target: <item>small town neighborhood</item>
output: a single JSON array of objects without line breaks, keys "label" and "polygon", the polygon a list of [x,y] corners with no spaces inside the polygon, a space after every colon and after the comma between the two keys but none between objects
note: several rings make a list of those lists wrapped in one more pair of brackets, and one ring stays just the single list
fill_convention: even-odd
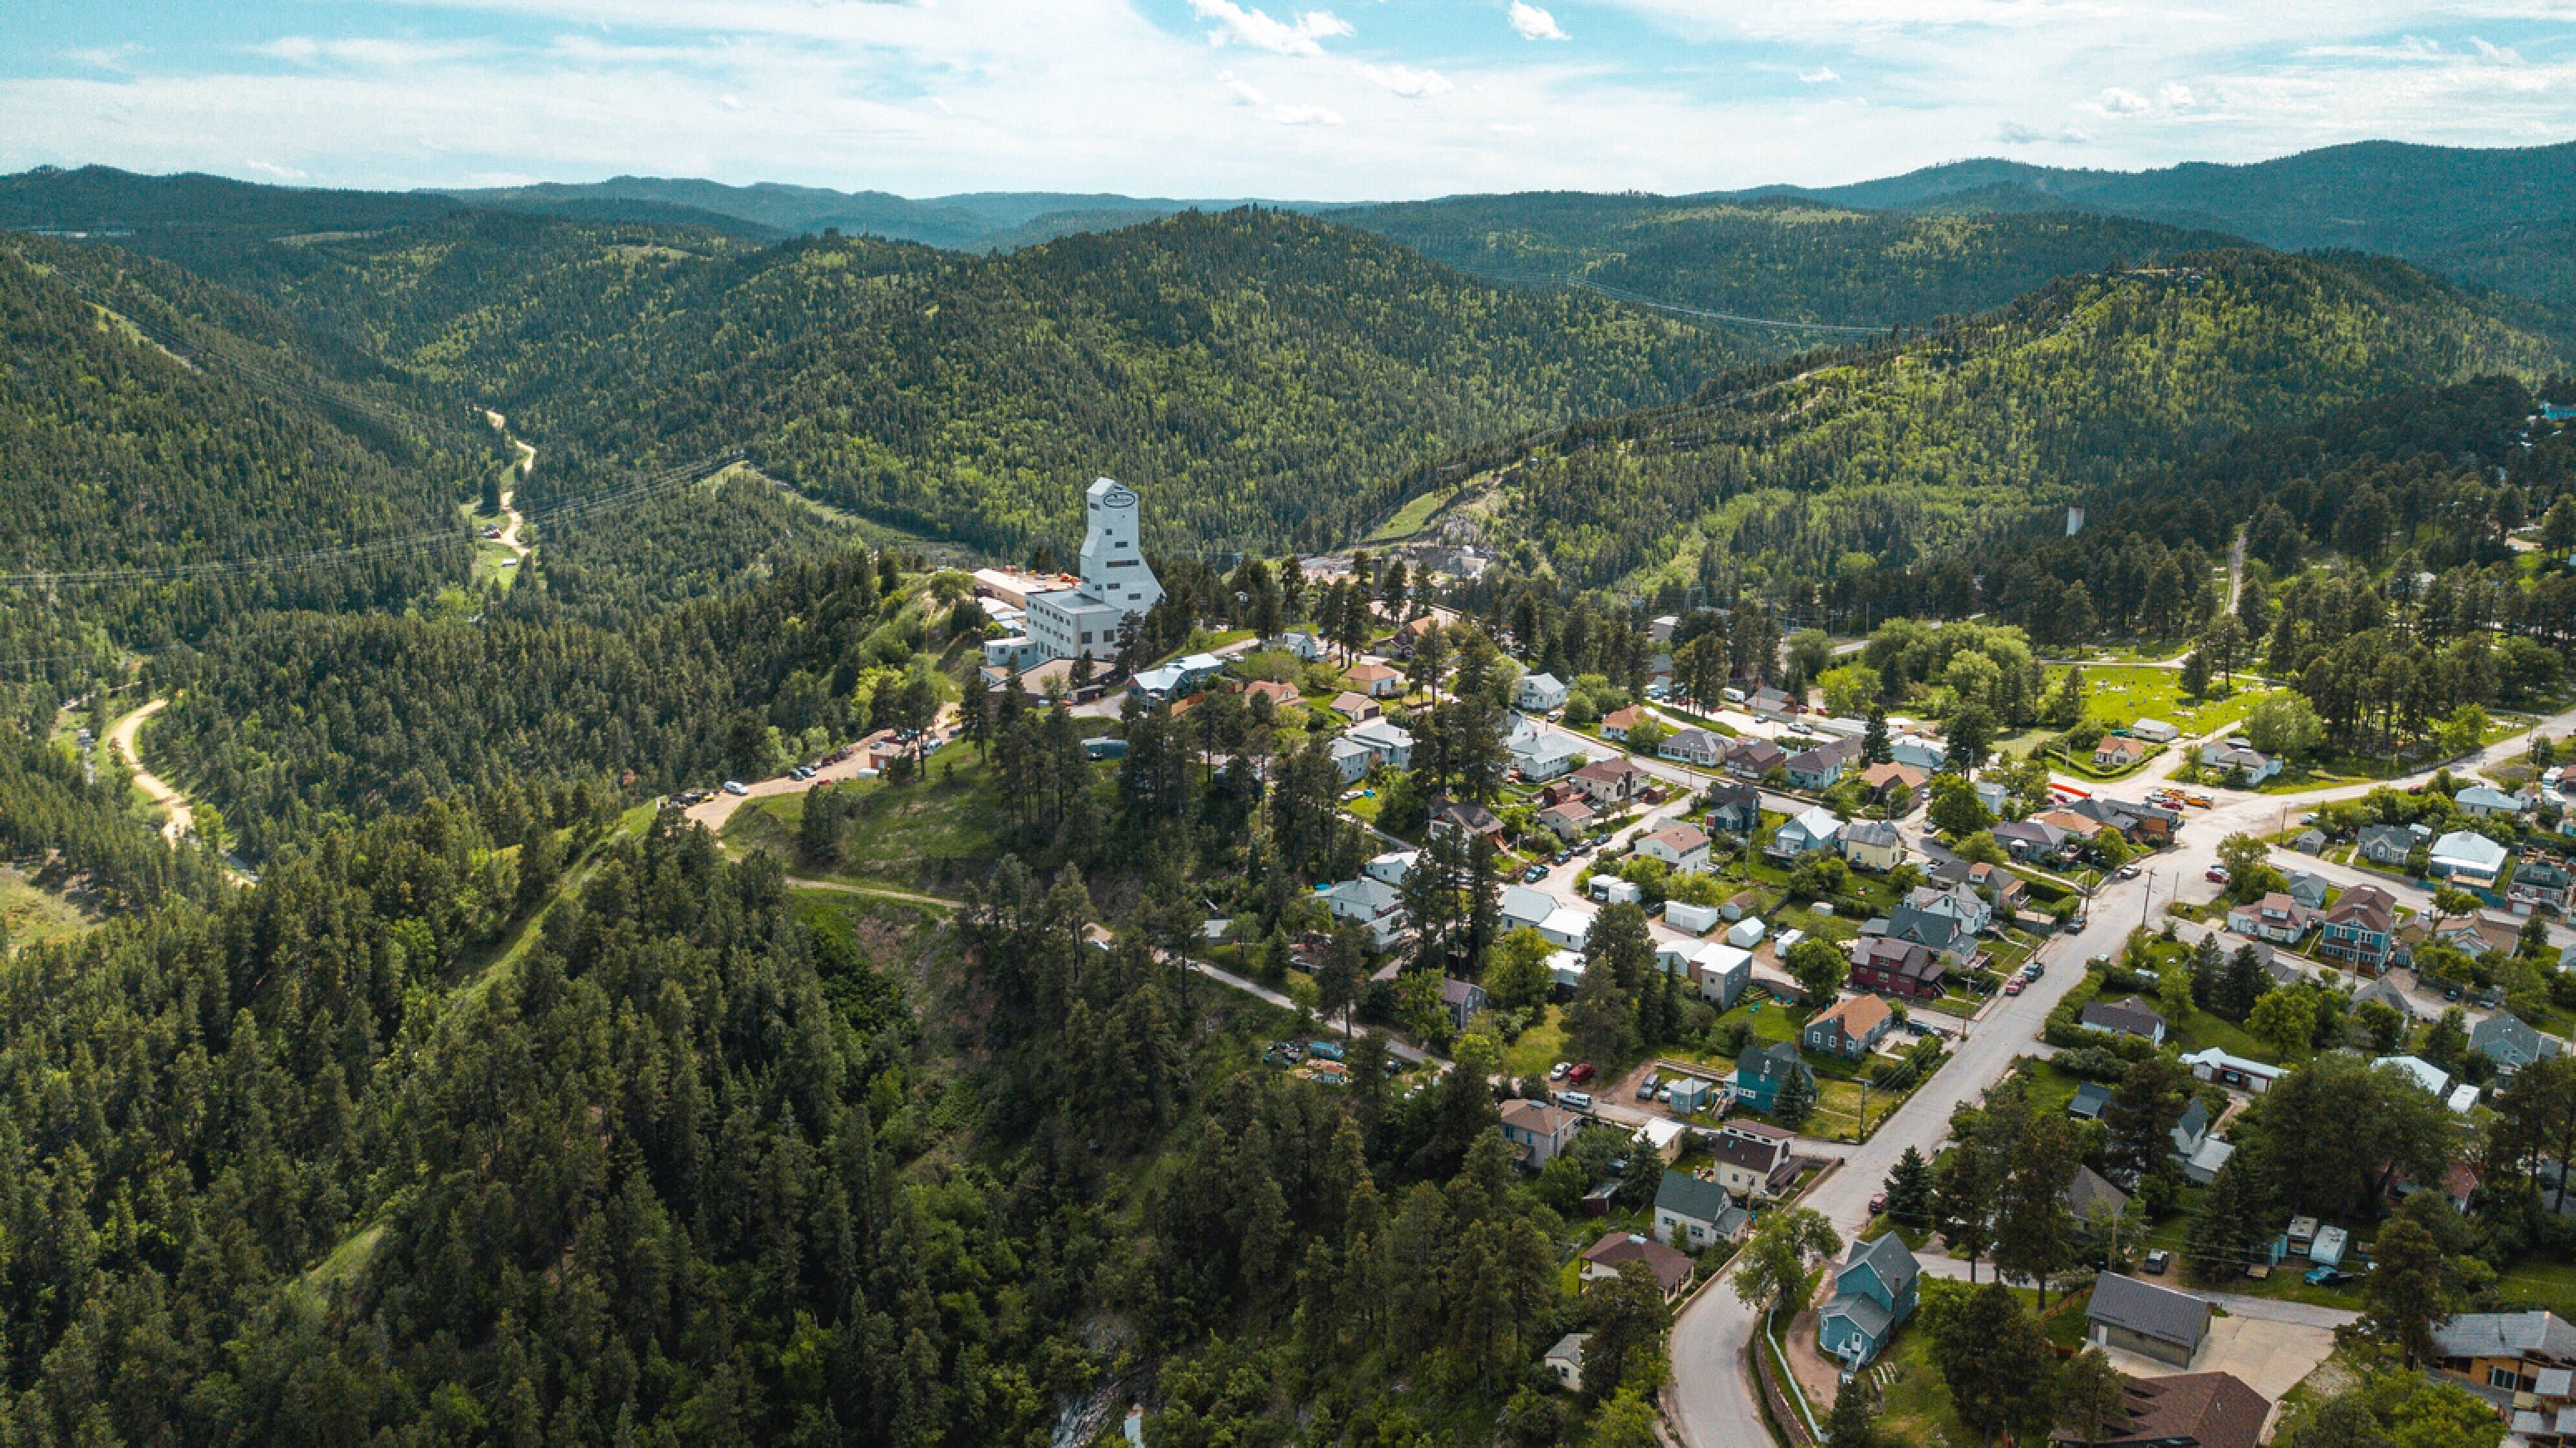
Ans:
[{"label": "small town neighborhood", "polygon": [[[2563,1051],[2576,939],[2555,922],[2568,900],[2557,771],[2494,748],[2417,779],[2272,794],[2283,763],[2232,732],[2193,742],[2158,718],[2114,719],[2077,776],[1948,739],[1935,720],[1835,712],[1756,675],[1694,699],[1659,652],[1634,693],[1449,646],[1474,625],[1436,602],[1419,556],[1411,606],[1375,602],[1336,630],[1255,634],[1180,651],[1104,693],[1120,619],[1073,627],[1105,592],[1088,567],[1132,547],[1132,494],[1100,486],[1080,584],[986,569],[977,589],[1002,635],[985,642],[990,683],[1105,717],[1182,717],[1222,697],[1303,722],[1368,853],[1323,884],[1287,981],[1326,1023],[1366,1018],[1429,1063],[1467,1036],[1500,1043],[1499,1128],[1521,1167],[1580,1227],[1571,1281],[1589,1291],[1636,1269],[1674,1315],[1667,1413],[1685,1445],[1815,1441],[1838,1384],[1869,1375],[1896,1405],[1939,1375],[1917,1311],[1989,1268],[2055,1298],[2043,1328],[2114,1368],[2124,1405],[2058,1444],[2250,1445],[2365,1312],[2386,1229],[2436,1202],[2455,1217],[2482,1210],[2481,1183],[2518,1165],[2494,1150],[2499,1090]],[[2376,1194],[2330,1219],[2246,1200],[2238,1126],[2266,1097],[2402,1092],[2434,1122],[2405,1162],[2370,1164]],[[2543,1309],[2439,1320],[2419,1370],[2480,1397],[2521,1442],[2554,1446],[2576,1420],[2576,1329]],[[2057,1185],[2035,1227],[1994,1214],[1964,1235],[1947,1174],[1991,1150],[1997,1191],[2030,1149]],[[1805,1222],[1846,1245],[1813,1268],[1813,1296],[1754,1311],[1740,1263],[1779,1252],[1762,1234]],[[1457,931],[1476,928],[1529,971],[1441,974]],[[1338,1032],[1272,1054],[1335,1085]],[[2013,1119],[2047,1148],[1961,1139],[1966,1119]],[[1571,1334],[1545,1359],[1560,1381],[1579,1384],[1588,1334]],[[1344,931],[1361,947],[1364,980],[1335,976]],[[1304,564],[1322,586],[1349,585],[1348,560]],[[1207,937],[1226,976],[1231,924],[1211,919]],[[1658,649],[1690,625],[1660,616],[1647,625]],[[1478,715],[1471,690],[1506,702]]]}]

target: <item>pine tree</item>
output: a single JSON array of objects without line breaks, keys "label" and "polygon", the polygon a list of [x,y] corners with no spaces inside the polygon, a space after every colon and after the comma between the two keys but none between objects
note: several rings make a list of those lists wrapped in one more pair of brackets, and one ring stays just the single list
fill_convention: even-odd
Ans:
[{"label": "pine tree", "polygon": [[2234,1279],[2255,1260],[2256,1250],[2269,1236],[2270,1204],[2253,1169],[2247,1163],[2247,1153],[2241,1150],[2216,1174],[2194,1220],[2185,1249],[2185,1259],[2196,1279],[2207,1284]]},{"label": "pine tree", "polygon": [[1788,1080],[1782,1084],[1775,1099],[1772,1115],[1781,1124],[1794,1130],[1802,1127],[1817,1106],[1817,1089],[1812,1075],[1802,1063],[1793,1067]]},{"label": "pine tree", "polygon": [[1895,1221],[1910,1226],[1923,1226],[1931,1220],[1935,1193],[1934,1174],[1930,1164],[1916,1147],[1909,1145],[1883,1184],[1887,1193],[1886,1215]]},{"label": "pine tree", "polygon": [[1889,762],[1892,758],[1889,732],[1884,707],[1874,700],[1867,711],[1863,741],[1862,759],[1867,765]]}]

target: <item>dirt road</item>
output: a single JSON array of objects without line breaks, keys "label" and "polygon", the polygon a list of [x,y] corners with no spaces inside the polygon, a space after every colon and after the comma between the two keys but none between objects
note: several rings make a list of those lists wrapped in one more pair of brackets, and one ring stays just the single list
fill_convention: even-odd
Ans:
[{"label": "dirt road", "polygon": [[138,741],[141,725],[168,705],[167,698],[156,698],[116,720],[109,728],[107,738],[110,749],[131,769],[134,783],[169,815],[161,831],[174,844],[193,834],[193,810],[187,798],[170,784],[147,769],[139,758]]}]

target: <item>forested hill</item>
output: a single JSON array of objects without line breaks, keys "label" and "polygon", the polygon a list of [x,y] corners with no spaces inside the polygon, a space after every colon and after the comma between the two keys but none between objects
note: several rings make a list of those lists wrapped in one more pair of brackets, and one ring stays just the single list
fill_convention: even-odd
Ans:
[{"label": "forested hill", "polygon": [[1475,280],[1369,234],[1304,217],[1249,209],[1062,239],[1001,257],[964,257],[869,240],[809,239],[753,250],[701,232],[653,234],[521,217],[467,216],[402,233],[307,245],[294,271],[260,283],[292,310],[382,348],[387,360],[504,408],[528,435],[580,450],[605,470],[739,447],[806,494],[881,521],[1006,552],[1075,541],[1080,487],[1107,473],[1144,491],[1150,541],[1168,548],[1293,547],[1340,541],[1358,525],[1361,488],[1487,436],[1676,399],[1735,359],[1727,339],[1590,296],[1539,295]]},{"label": "forested hill", "polygon": [[1996,308],[2058,277],[2134,265],[2230,243],[2222,235],[2070,210],[2039,214],[1924,216],[1869,212],[1788,197],[1736,201],[1583,193],[1529,193],[1455,198],[1357,209],[1333,215],[1467,271],[1499,278],[1573,278],[1680,305],[1757,317],[1885,329]]},{"label": "forested hill", "polygon": [[[499,462],[490,440],[463,418],[406,406],[408,391],[366,358],[339,357],[272,311],[176,269],[109,252],[21,236],[0,247],[0,432],[0,573],[52,575],[40,586],[17,577],[0,597],[0,659],[45,661],[107,640],[149,648],[241,608],[282,605],[332,608],[397,606],[460,565],[466,543],[453,507],[463,488]],[[253,571],[229,567],[240,560],[363,548],[363,554]],[[0,686],[27,681],[28,669],[9,669]]]},{"label": "forested hill", "polygon": [[1935,557],[2197,452],[2245,426],[2299,423],[2408,385],[2445,383],[2495,371],[2532,376],[2553,364],[2551,345],[2502,321],[2451,287],[2401,263],[2355,258],[2329,260],[2232,250],[2149,271],[2065,280],[1976,325],[1791,376],[1750,374],[1715,380],[1693,404],[1575,428],[1521,447],[1470,456],[1497,481],[1453,506],[1480,514],[1503,540],[1527,542],[1568,577],[1591,584],[1656,573],[1819,578]]}]

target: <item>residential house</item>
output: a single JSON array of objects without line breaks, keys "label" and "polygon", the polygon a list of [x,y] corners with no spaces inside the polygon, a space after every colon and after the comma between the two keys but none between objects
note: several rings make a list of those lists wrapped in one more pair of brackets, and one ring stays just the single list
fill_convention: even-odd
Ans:
[{"label": "residential house", "polygon": [[2167,1033],[2167,1026],[2161,1015],[2136,998],[2113,1002],[2093,1001],[2083,1007],[2078,1020],[2084,1027],[2145,1040],[2152,1045],[2161,1045]]},{"label": "residential house", "polygon": [[2354,1003],[2373,1002],[2389,1007],[2410,1021],[2422,1017],[2425,1013],[2390,977],[2382,976],[2372,980],[2354,993]]},{"label": "residential house", "polygon": [[1541,811],[1538,817],[1540,823],[1564,841],[1571,842],[1581,837],[1597,817],[1590,804],[1579,797],[1551,805]]},{"label": "residential house", "polygon": [[2007,814],[2011,798],[2010,790],[2001,783],[1991,780],[1976,780],[1971,782],[1971,791],[1980,804],[1989,814],[2000,818]]},{"label": "residential house", "polygon": [[2178,1368],[2189,1369],[2207,1340],[2211,1305],[2200,1297],[2117,1274],[2105,1273],[2097,1277],[2086,1313],[2089,1341],[2098,1346],[2134,1352]]},{"label": "residential house", "polygon": [[1571,1392],[1580,1391],[1584,1347],[1591,1333],[1568,1333],[1549,1349],[1543,1360],[1543,1364],[1561,1390]]},{"label": "residential house", "polygon": [[1613,1232],[1580,1255],[1579,1280],[1585,1284],[1617,1278],[1624,1263],[1635,1261],[1644,1263],[1667,1301],[1677,1298],[1690,1284],[1695,1268],[1690,1256],[1643,1235]]},{"label": "residential house", "polygon": [[2321,855],[2329,843],[2328,836],[2320,829],[2311,827],[2300,832],[2291,842],[2291,848],[2301,853],[2313,856]]},{"label": "residential house", "polygon": [[2576,880],[2565,866],[2552,859],[2537,855],[2526,855],[2515,867],[2511,877],[2509,898],[2518,911],[2528,912],[2531,908],[2546,908],[2563,912],[2568,910],[2571,899],[2571,887],[2576,887]]},{"label": "residential house", "polygon": [[1910,797],[1919,799],[1930,776],[1919,768],[1891,761],[1867,766],[1860,775],[1860,783],[1874,801],[1885,801],[1899,788],[1905,789]]},{"label": "residential house", "polygon": [[1364,722],[1382,717],[1383,711],[1380,704],[1366,695],[1350,691],[1343,691],[1334,697],[1331,708],[1353,722]]},{"label": "residential house", "polygon": [[2478,894],[2492,893],[2510,870],[2511,855],[2505,846],[2474,831],[2460,830],[2440,835],[2431,846],[2427,874]]},{"label": "residential house", "polygon": [[1991,835],[2014,859],[2053,861],[2063,857],[2067,852],[2070,834],[2063,828],[2038,819],[1999,823],[1992,828]]},{"label": "residential house", "polygon": [[[1784,766],[1789,754],[1776,743],[1764,738],[1745,738],[1719,751],[1726,772],[1740,779],[1758,782],[1774,769]],[[1668,741],[1665,757],[1673,758]]]},{"label": "residential house", "polygon": [[1368,930],[1375,945],[1382,950],[1391,946],[1400,935],[1407,920],[1399,891],[1385,881],[1365,876],[1336,883],[1319,892],[1319,897],[1333,916],[1358,922]]},{"label": "residential house", "polygon": [[2071,851],[2108,832],[2115,832],[2118,827],[2070,805],[2044,811],[2032,816],[2029,822],[2051,826],[2063,832],[2065,848]]},{"label": "residential house", "polygon": [[1769,853],[1783,857],[1792,857],[1831,848],[1845,823],[1822,805],[1811,808],[1780,826],[1775,832]]},{"label": "residential house", "polygon": [[1503,823],[1489,808],[1471,801],[1439,799],[1430,802],[1427,811],[1429,832],[1435,834],[1455,832],[1465,835],[1482,836],[1498,844],[1502,843]]},{"label": "residential house", "polygon": [[1542,732],[1523,744],[1513,746],[1509,751],[1514,766],[1525,780],[1534,783],[1569,775],[1582,766],[1588,756],[1584,746],[1576,739],[1550,732]]},{"label": "residential house", "polygon": [[2179,737],[2179,730],[2168,722],[2152,718],[2141,718],[2131,723],[2129,731],[2132,736],[2154,743],[2170,743]]},{"label": "residential house", "polygon": [[1267,698],[1275,709],[1300,702],[1302,697],[1296,685],[1290,683],[1261,680],[1247,682],[1243,692],[1248,705],[1255,698]]},{"label": "residential house", "polygon": [[2241,771],[2247,787],[2258,785],[2280,773],[2281,763],[2240,740],[2204,744],[2198,756],[2202,767],[2231,773]]},{"label": "residential house", "polygon": [[1841,831],[1840,842],[1845,859],[1855,868],[1883,874],[1905,860],[1906,854],[1901,833],[1894,824],[1876,821],[1863,821],[1850,824]]},{"label": "residential house", "polygon": [[2482,785],[2474,785],[2457,791],[2452,802],[2462,811],[2476,817],[2517,818],[2532,807],[2532,802],[2526,798]]},{"label": "residential house", "polygon": [[2256,901],[2230,906],[2226,918],[2227,927],[2230,931],[2283,945],[2295,945],[2316,924],[2317,912],[2299,903],[2285,892],[2266,892]]},{"label": "residential house", "polygon": [[2081,1228],[2088,1225],[2099,1215],[2116,1218],[2126,1215],[2131,1201],[2130,1196],[2089,1167],[2078,1164],[2075,1174],[2061,1197]]},{"label": "residential house", "polygon": [[1868,1243],[1853,1242],[1835,1276],[1835,1292],[1820,1311],[1818,1344],[1823,1353],[1842,1361],[1846,1372],[1856,1372],[1878,1357],[1898,1327],[1911,1316],[1918,1303],[1920,1267],[1901,1238],[1892,1231]]},{"label": "residential house", "polygon": [[1890,742],[1890,759],[1897,764],[1936,773],[1947,764],[1947,745],[1940,740],[1918,733],[1909,732],[1896,735]]},{"label": "residential house", "polygon": [[1713,941],[1703,946],[1691,956],[1686,969],[1704,998],[1716,1004],[1720,1011],[1730,1010],[1750,984],[1753,958],[1749,950]]},{"label": "residential house", "polygon": [[1761,808],[1759,791],[1746,785],[1719,784],[1708,791],[1709,807],[1706,827],[1713,833],[1748,836],[1759,827]]},{"label": "residential house", "polygon": [[1812,1075],[1801,1059],[1798,1048],[1790,1042],[1776,1042],[1766,1046],[1748,1044],[1738,1057],[1734,1088],[1736,1097],[1755,1111],[1767,1113],[1774,1109],[1780,1089],[1794,1075]]},{"label": "residential house", "polygon": [[1953,968],[1973,968],[1984,956],[1973,933],[1953,914],[1924,911],[1910,905],[1900,905],[1886,917],[1863,923],[1862,937],[1881,937],[1921,945]]},{"label": "residential house", "polygon": [[2251,1094],[2261,1094],[2288,1072],[2283,1067],[2232,1055],[2214,1046],[2197,1053],[2180,1056],[2181,1063],[2191,1068],[2198,1079],[2212,1082]]},{"label": "residential house", "polygon": [[1582,949],[1586,943],[1597,912],[1578,906],[1557,906],[1534,928],[1552,943],[1567,949]]},{"label": "residential house", "polygon": [[1934,951],[1918,943],[1896,940],[1883,936],[1864,936],[1850,942],[1851,985],[1857,989],[1921,1000],[1938,999],[1945,991],[1946,965]]},{"label": "residential house", "polygon": [[1655,721],[1655,715],[1645,706],[1629,706],[1612,712],[1601,719],[1599,729],[1605,739],[1615,742],[1624,742],[1630,727],[1636,723]]},{"label": "residential house", "polygon": [[1403,672],[1383,662],[1363,661],[1344,670],[1353,691],[1380,700],[1400,697],[1405,692],[1408,682]]},{"label": "residential house", "polygon": [[2562,1042],[2542,1034],[2529,1024],[2508,1013],[2500,1013],[2474,1025],[2470,1032],[2470,1048],[2496,1063],[2498,1075],[2507,1077],[2538,1060],[2554,1058],[2562,1052]]},{"label": "residential house", "polygon": [[1803,705],[1793,700],[1783,690],[1764,685],[1753,692],[1745,705],[1756,718],[1769,722],[1788,722],[1804,712]]},{"label": "residential house", "polygon": [[2415,832],[2404,826],[2390,824],[2364,825],[2357,835],[2357,853],[2363,860],[2388,867],[2401,867],[2420,838]]},{"label": "residential house", "polygon": [[1958,920],[1963,930],[1972,935],[1986,933],[1992,926],[1993,906],[1970,886],[1962,884],[1945,887],[1919,886],[1909,892],[1904,906],[1929,914],[1948,915]]},{"label": "residential house", "polygon": [[1525,1166],[1536,1170],[1561,1153],[1583,1127],[1585,1117],[1550,1103],[1516,1098],[1502,1103],[1500,1115],[1502,1133]]},{"label": "residential house", "polygon": [[[2159,806],[2098,796],[2076,799],[2062,807],[2063,813],[2099,826],[2106,825],[2134,842],[2150,845],[2169,843],[2179,832],[2181,817],[2177,812]],[[2078,828],[2076,832],[2090,837],[2099,833],[2098,829]]]},{"label": "residential house", "polygon": [[2257,1448],[2272,1404],[2235,1375],[2223,1371],[2126,1378],[2121,1411],[2106,1423],[2098,1434],[2089,1434],[2062,1425],[2046,1440],[2055,1448]]},{"label": "residential house", "polygon": [[1386,884],[1401,888],[1421,854],[1418,850],[1404,849],[1387,851],[1371,858],[1363,867],[1363,874]]},{"label": "residential house", "polygon": [[1479,983],[1444,977],[1441,983],[1442,1002],[1454,1029],[1463,1031],[1470,1020],[1487,1009],[1487,994]]},{"label": "residential house", "polygon": [[2105,734],[2097,744],[2092,756],[2094,767],[2107,771],[2125,769],[2142,762],[2154,752],[2155,746],[2144,739]]},{"label": "residential house", "polygon": [[1651,777],[1641,768],[1623,756],[1587,763],[1573,773],[1572,780],[1597,809],[1628,803],[1652,783]]},{"label": "residential house", "polygon": [[1550,673],[1541,672],[1523,676],[1515,685],[1514,703],[1522,712],[1545,713],[1563,707],[1569,694],[1567,686]]},{"label": "residential house", "polygon": [[2030,891],[2028,882],[2003,867],[1980,861],[1967,865],[1966,880],[1971,886],[1984,892],[1993,905],[1993,917],[2008,920],[2019,915],[2027,905]]},{"label": "residential house", "polygon": [[1820,792],[1831,787],[1840,780],[1850,759],[1858,753],[1857,743],[1849,741],[1840,741],[1789,755],[1783,765],[1791,788],[1812,792]]},{"label": "residential house", "polygon": [[1366,745],[1344,738],[1335,738],[1329,745],[1329,756],[1344,786],[1355,785],[1361,781],[1375,762],[1375,756]]},{"label": "residential house", "polygon": [[2547,1310],[2517,1312],[2461,1314],[2433,1329],[2434,1358],[2426,1367],[2489,1393],[2533,1392],[2543,1371],[2576,1368],[2576,1328]]},{"label": "residential house", "polygon": [[2112,1094],[2109,1086],[2096,1082],[2084,1082],[2079,1084],[2068,1106],[2068,1114],[2080,1120],[2101,1120]]},{"label": "residential house", "polygon": [[1324,645],[1313,633],[1306,631],[1292,631],[1264,641],[1263,648],[1285,650],[1304,662],[1317,662],[1324,656]]},{"label": "residential house", "polygon": [[1536,929],[1558,907],[1556,901],[1545,893],[1522,885],[1507,885],[1502,892],[1499,913],[1499,923],[1503,932],[1521,928]]},{"label": "residential house", "polygon": [[1690,1174],[1667,1170],[1662,1177],[1653,1206],[1654,1233],[1669,1245],[1695,1252],[1717,1243],[1737,1240],[1749,1223],[1749,1217],[1730,1192],[1713,1180],[1703,1180]]},{"label": "residential house", "polygon": [[1740,1199],[1749,1200],[1774,1198],[1794,1186],[1797,1170],[1792,1133],[1764,1123],[1736,1119],[1728,1121],[1711,1143],[1712,1173],[1716,1181]]},{"label": "residential house", "polygon": [[1864,1058],[1898,1022],[1886,1001],[1875,995],[1860,995],[1839,1001],[1811,1018],[1800,1033],[1803,1048],[1856,1060]]},{"label": "residential house", "polygon": [[1662,862],[1675,872],[1693,874],[1705,873],[1710,867],[1710,836],[1696,825],[1684,823],[1670,826],[1638,840],[1636,844],[1637,853]]},{"label": "residential house", "polygon": [[2173,1145],[2173,1157],[2179,1161],[2186,1161],[2208,1141],[2213,1119],[2205,1103],[2196,1096],[2190,1098],[2176,1124],[2169,1132]]},{"label": "residential house", "polygon": [[2392,895],[2380,887],[2365,885],[2347,889],[2323,917],[2318,949],[2329,959],[2378,971],[2386,969],[2393,955],[2397,903]]},{"label": "residential house", "polygon": [[1351,726],[1343,732],[1343,738],[1369,751],[1372,762],[1396,769],[1408,769],[1415,741],[1410,731],[1382,718]]},{"label": "residential house", "polygon": [[1716,768],[1728,755],[1730,747],[1727,738],[1704,729],[1693,727],[1678,730],[1661,742],[1657,751],[1660,758],[1703,768]]},{"label": "residential house", "polygon": [[2306,870],[2289,870],[2284,873],[2283,892],[2295,903],[2312,911],[2323,911],[2333,888],[2331,882],[2321,875]]}]

